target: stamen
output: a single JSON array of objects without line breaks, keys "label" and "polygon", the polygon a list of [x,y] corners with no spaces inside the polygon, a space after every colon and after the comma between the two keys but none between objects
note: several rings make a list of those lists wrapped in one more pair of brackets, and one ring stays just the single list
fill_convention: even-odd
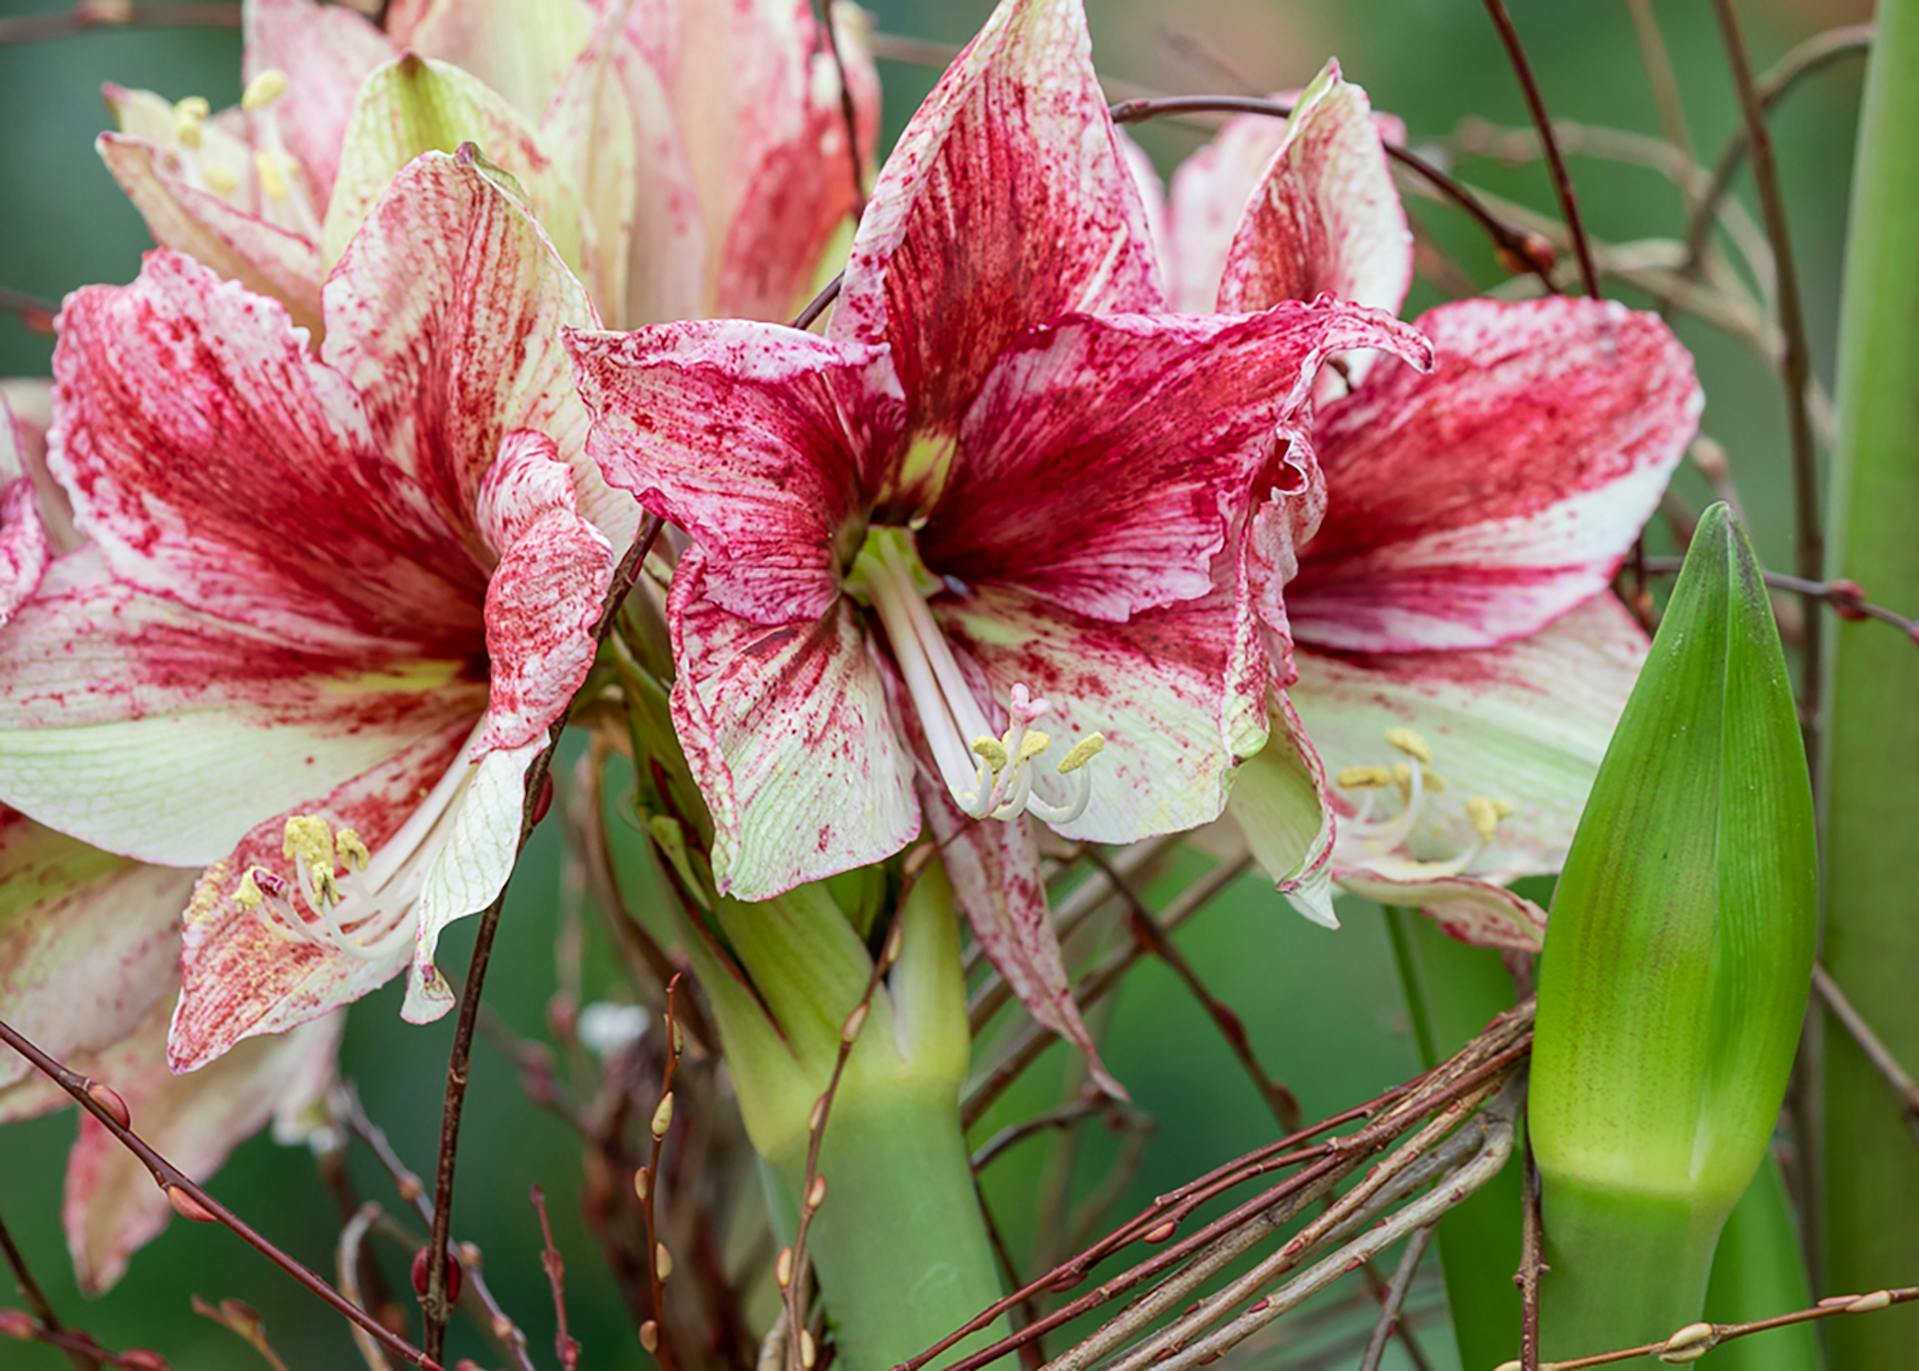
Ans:
[{"label": "stamen", "polygon": [[337,908],[348,898],[335,867],[367,872],[372,857],[364,841],[349,827],[335,832],[323,817],[311,814],[290,816],[284,824],[282,850],[294,863],[296,880],[291,883],[264,866],[248,867],[230,894],[238,908],[253,914],[278,934],[295,942],[311,944],[364,961],[389,956],[413,936],[410,920],[402,919],[383,933],[366,939],[369,922],[380,913],[376,908],[350,931]]},{"label": "stamen", "polygon": [[184,148],[196,150],[202,145],[204,134],[203,127],[211,112],[210,104],[204,97],[192,96],[178,101],[173,108],[175,136]]},{"label": "stamen", "polygon": [[984,713],[929,607],[909,564],[901,533],[877,529],[856,561],[854,581],[877,614],[938,771],[957,804],[969,817],[1011,820],[1029,811],[1048,823],[1068,823],[1084,814],[1090,799],[1091,778],[1085,766],[1105,746],[1103,735],[1091,734],[1070,746],[1058,767],[1059,774],[1071,777],[1069,800],[1057,806],[1035,792],[1034,763],[1052,748],[1052,736],[1030,726],[1051,709],[1021,682],[1009,690],[1007,730],[993,737]]},{"label": "stamen", "polygon": [[241,101],[242,109],[249,113],[254,113],[265,109],[279,99],[287,90],[288,80],[286,73],[276,68],[260,71],[246,86]]},{"label": "stamen", "polygon": [[291,192],[285,167],[284,155],[261,149],[254,152],[255,169],[261,185],[262,193],[271,201],[278,202],[285,201]]},{"label": "stamen", "polygon": [[202,171],[207,188],[217,194],[224,196],[233,194],[239,187],[238,177],[228,167],[209,164]]},{"label": "stamen", "polygon": [[[1354,814],[1340,822],[1336,843],[1345,859],[1400,880],[1442,879],[1464,873],[1481,857],[1496,834],[1498,823],[1515,812],[1512,803],[1479,794],[1468,798],[1462,806],[1475,838],[1462,850],[1444,859],[1421,859],[1401,850],[1432,797],[1447,788],[1430,766],[1432,751],[1424,738],[1409,728],[1392,728],[1384,734],[1386,743],[1411,760],[1390,764],[1362,764],[1342,768],[1335,778],[1340,788],[1358,792]],[[1400,813],[1377,822],[1371,819],[1377,798],[1389,788],[1397,788],[1403,801]]]}]

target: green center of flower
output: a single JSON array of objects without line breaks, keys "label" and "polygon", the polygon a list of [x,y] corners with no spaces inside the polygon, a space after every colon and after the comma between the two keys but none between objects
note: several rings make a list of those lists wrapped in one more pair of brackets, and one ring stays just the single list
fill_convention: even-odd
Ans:
[{"label": "green center of flower", "polygon": [[[1511,803],[1477,794],[1466,801],[1463,809],[1476,837],[1458,853],[1442,859],[1421,859],[1403,851],[1421,818],[1430,815],[1446,785],[1438,773],[1431,769],[1432,751],[1425,738],[1412,729],[1397,727],[1385,730],[1384,742],[1404,759],[1393,763],[1371,763],[1345,767],[1335,776],[1339,789],[1356,794],[1354,815],[1339,820],[1335,845],[1335,861],[1341,865],[1377,868],[1389,862],[1391,874],[1401,879],[1442,878],[1463,874],[1482,855],[1496,833],[1499,822],[1514,813]],[[1381,797],[1396,790],[1400,800],[1398,812],[1375,818]]]},{"label": "green center of flower", "polygon": [[[1053,738],[1033,725],[1052,708],[1022,683],[1012,685],[1006,705],[1009,727],[996,735],[927,602],[942,587],[917,555],[910,531],[895,527],[874,527],[855,558],[845,584],[849,594],[872,609],[880,625],[936,767],[959,808],[971,817],[1010,820],[1028,812],[1053,825],[1069,823],[1083,815],[1090,801],[1091,777],[1085,765],[1105,746],[1101,733],[1090,733],[1067,748],[1056,767],[1057,782],[1036,775],[1036,764],[1053,746]],[[1035,782],[1057,787],[1065,793],[1048,799]]]}]

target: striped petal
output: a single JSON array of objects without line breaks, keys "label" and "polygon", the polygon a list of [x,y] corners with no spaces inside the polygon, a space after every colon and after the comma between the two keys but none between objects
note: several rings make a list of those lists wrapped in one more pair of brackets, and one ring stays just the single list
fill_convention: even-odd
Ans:
[{"label": "striped petal", "polygon": [[1118,144],[1090,58],[1090,44],[1080,0],[1003,0],[985,26],[949,68],[910,121],[882,169],[857,233],[831,328],[832,336],[891,345],[915,430],[952,431],[1000,352],[1024,329],[1070,312],[1153,311],[1162,304],[1155,254],[1140,194]]},{"label": "striped petal", "polygon": [[1563,297],[1516,303],[1472,299],[1438,307],[1418,320],[1439,358],[1429,376],[1398,368],[1376,368],[1352,395],[1328,408],[1314,433],[1328,492],[1327,516],[1284,594],[1300,642],[1345,651],[1394,652],[1489,646],[1535,631],[1604,588],[1656,503],[1695,429],[1702,401],[1689,355],[1660,320],[1616,304]]},{"label": "striped petal", "polygon": [[677,672],[671,700],[675,726],[716,826],[712,863],[720,891],[744,900],[763,900],[803,883],[883,859],[910,842],[920,829],[910,759],[899,742],[858,610],[842,596],[831,601],[821,618],[766,627],[730,611],[707,594],[708,556],[697,549],[680,560],[668,602]]}]

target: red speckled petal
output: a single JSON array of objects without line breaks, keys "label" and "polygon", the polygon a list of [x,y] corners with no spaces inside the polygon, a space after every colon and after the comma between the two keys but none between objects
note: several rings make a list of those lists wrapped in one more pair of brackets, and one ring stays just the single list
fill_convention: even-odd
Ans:
[{"label": "red speckled petal", "polygon": [[[462,752],[472,721],[459,721],[318,798],[307,799],[252,828],[229,854],[204,872],[185,919],[181,996],[168,1040],[173,1070],[194,1071],[247,1038],[284,1032],[372,992],[406,967],[414,955],[414,939],[403,935],[388,939],[381,956],[368,958],[329,948],[270,925],[262,912],[243,908],[233,897],[245,874],[258,866],[293,884],[298,875],[283,849],[285,819],[296,814],[318,815],[336,829],[352,828],[373,855],[367,871],[338,867],[342,899],[332,910],[349,933],[364,945],[397,930],[409,931],[436,851],[437,834],[421,837],[457,803],[463,783],[473,771]],[[288,907],[310,921],[295,892]]]},{"label": "red speckled petal", "polygon": [[1397,314],[1414,273],[1412,238],[1364,90],[1342,80],[1335,61],[1299,97],[1280,142],[1253,191],[1228,249],[1218,296],[1219,308],[1234,311],[1266,308],[1283,299],[1310,300],[1323,293]]},{"label": "red speckled petal", "polygon": [[96,548],[61,557],[0,639],[0,797],[65,832],[124,855],[185,866],[205,864],[226,852],[254,824],[346,780],[457,720],[470,728],[484,707],[484,690],[463,662],[302,649],[115,582]]},{"label": "red speckled petal", "polygon": [[931,831],[952,884],[956,904],[968,920],[983,951],[1034,1020],[1078,1048],[1099,1087],[1116,1098],[1126,1098],[1126,1092],[1107,1071],[1078,1010],[1052,924],[1034,836],[1025,821],[970,820],[955,809],[929,761],[919,787]]},{"label": "red speckled petal", "polygon": [[1120,622],[1135,614],[1206,595],[1214,585],[1213,563],[1280,465],[1276,432],[1305,422],[1318,365],[1331,353],[1358,347],[1386,348],[1421,364],[1428,346],[1414,331],[1373,311],[1288,302],[1255,316],[1079,316],[1028,335],[1003,354],[967,415],[947,486],[918,539],[929,568],[967,583],[1015,584],[1079,614]]},{"label": "red speckled petal", "polygon": [[[16,811],[0,808],[0,985],[0,1001],[7,1022],[59,1059],[106,1048],[138,1027],[176,988],[180,918],[195,880],[193,871],[134,863],[94,849],[36,823]],[[32,1074],[31,1065],[16,1053],[0,1063],[0,1090]]]},{"label": "red speckled petal", "polygon": [[[31,476],[22,475],[8,450],[7,434],[0,434],[0,629],[4,627],[37,587],[55,555],[46,538],[46,526],[40,522],[40,508]],[[9,426],[5,407],[0,407],[0,429]]]},{"label": "red speckled petal", "polygon": [[[344,1017],[337,1015],[282,1036],[251,1043],[204,1070],[182,1078],[168,1072],[165,1050],[166,1018],[163,1010],[132,1036],[76,1067],[110,1084],[128,1104],[143,1138],[183,1171],[201,1182],[211,1178],[233,1149],[273,1120],[275,1136],[284,1142],[300,1142],[308,1128],[304,1123],[331,1087]],[[89,1293],[101,1293],[122,1277],[131,1255],[166,1226],[174,1211],[146,1168],[95,1119],[83,1114],[79,1135],[70,1154],[62,1213],[78,1283]]]},{"label": "red speckled petal", "polygon": [[644,507],[684,528],[707,555],[703,596],[733,613],[767,626],[818,619],[837,598],[845,534],[863,514],[874,453],[888,449],[901,421],[897,386],[880,350],[857,344],[834,342],[788,328],[736,320],[658,326],[628,334],[569,334],[583,398],[595,417],[588,448],[612,485],[633,492]]},{"label": "red speckled petal", "polygon": [[705,595],[709,558],[697,549],[681,559],[668,606],[678,675],[671,694],[675,725],[716,827],[712,865],[721,891],[744,900],[762,900],[803,883],[883,859],[917,836],[920,818],[911,787],[911,763],[897,735],[857,608],[843,597],[832,600],[819,620],[764,627],[730,612]]},{"label": "red speckled petal", "polygon": [[1648,516],[1696,428],[1701,399],[1689,354],[1658,319],[1610,302],[1554,298],[1520,303],[1470,300],[1438,307],[1417,321],[1439,352],[1435,372],[1422,377],[1402,368],[1377,368],[1352,396],[1328,408],[1314,434],[1328,491],[1328,514],[1285,595],[1297,638],[1318,647],[1371,652],[1487,646],[1532,632],[1603,588]]},{"label": "red speckled petal", "polygon": [[1536,903],[1496,883],[1471,877],[1412,878],[1393,872],[1362,867],[1341,872],[1338,878],[1342,889],[1379,904],[1418,909],[1455,940],[1475,945],[1535,954],[1542,948],[1547,915]]},{"label": "red speckled petal", "polygon": [[480,529],[501,558],[487,589],[486,616],[491,685],[487,719],[475,744],[475,753],[519,746],[544,736],[584,680],[598,648],[594,633],[612,575],[614,553],[606,538],[577,512],[569,475],[550,438],[518,430],[507,437],[479,492]]},{"label": "red speckled petal", "polygon": [[561,330],[598,322],[585,293],[526,211],[483,171],[468,148],[454,154],[428,153],[408,164],[377,202],[325,287],[327,337],[322,356],[358,389],[379,446],[415,478],[449,528],[470,530],[480,483],[508,431],[530,428],[546,435],[574,468],[583,511],[624,547],[637,526],[639,511],[628,497],[606,490],[596,467],[583,456],[588,417],[576,394]]},{"label": "red speckled petal", "polygon": [[[782,320],[791,316],[812,292],[823,256],[854,208],[854,183],[837,71],[807,0],[761,0],[755,5],[731,7],[731,23],[703,15],[687,31],[724,39],[727,47],[689,66],[683,52],[676,98],[692,164],[701,178],[710,241],[716,246],[708,314]],[[880,84],[864,39],[871,20],[847,4],[832,5],[837,38],[853,105],[862,178],[873,161],[879,126]],[[715,118],[704,106],[715,99],[731,103],[725,115]]]},{"label": "red speckled petal", "polygon": [[317,206],[326,206],[339,165],[341,146],[360,84],[368,73],[395,54],[387,39],[372,23],[349,7],[306,0],[245,0],[243,70],[246,81],[271,68],[283,71],[291,78],[284,93],[272,108],[288,151],[300,161]]},{"label": "red speckled petal", "polygon": [[990,587],[931,601],[933,611],[958,653],[982,670],[994,700],[1005,701],[1020,682],[1052,707],[1036,726],[1053,739],[1053,750],[1038,759],[1035,785],[1042,798],[1057,803],[1065,798],[1066,780],[1052,773],[1070,745],[1094,731],[1105,735],[1106,748],[1087,764],[1092,796],[1084,815],[1059,830],[1074,839],[1120,843],[1195,827],[1220,815],[1237,759],[1255,752],[1266,740],[1266,683],[1263,659],[1250,635],[1250,616],[1239,612],[1228,589],[1117,623],[1085,618],[1019,589]]},{"label": "red speckled petal", "polygon": [[1070,312],[1153,311],[1162,305],[1155,254],[1141,196],[1118,145],[1090,59],[1090,44],[1080,0],[1003,0],[980,33],[954,62],[912,118],[882,169],[859,228],[830,330],[834,336],[891,344],[916,429],[953,430],[1001,350],[1024,329]]},{"label": "red speckled petal", "polygon": [[[1212,140],[1184,160],[1172,177],[1168,213],[1167,271],[1170,295],[1179,309],[1199,313],[1215,308],[1230,247],[1253,206],[1253,197],[1268,173],[1289,174],[1274,165],[1273,158],[1288,138],[1289,120],[1250,113],[1227,120]],[[1374,114],[1373,128],[1380,139],[1404,141],[1404,124],[1390,115]],[[1402,300],[1352,298],[1396,312]],[[1284,92],[1273,97],[1291,105],[1301,92]],[[1332,207],[1333,219],[1339,218],[1337,205]]]},{"label": "red speckled petal", "polygon": [[1464,809],[1466,799],[1481,794],[1514,806],[1467,874],[1499,881],[1559,871],[1595,773],[1646,652],[1646,634],[1610,593],[1603,593],[1536,633],[1492,648],[1376,656],[1339,656],[1302,651],[1292,697],[1331,774],[1350,766],[1403,760],[1383,740],[1387,728],[1408,727],[1425,737],[1446,790],[1426,798],[1414,837],[1421,856],[1447,856],[1471,845],[1475,836]]},{"label": "red speckled petal", "polygon": [[55,352],[56,412],[51,466],[73,497],[77,521],[127,582],[230,620],[306,643],[397,642],[462,655],[478,645],[478,609],[485,573],[459,527],[437,519],[377,448],[357,397],[343,376],[315,361],[279,303],[250,293],[179,253],[154,251],[130,287],[86,287],[67,297]]},{"label": "red speckled petal", "polygon": [[186,253],[252,291],[281,300],[296,325],[318,332],[320,322],[320,290],[324,274],[318,242],[271,222],[187,180],[161,149],[140,138],[105,132],[95,143],[106,166],[145,220],[156,244]]}]

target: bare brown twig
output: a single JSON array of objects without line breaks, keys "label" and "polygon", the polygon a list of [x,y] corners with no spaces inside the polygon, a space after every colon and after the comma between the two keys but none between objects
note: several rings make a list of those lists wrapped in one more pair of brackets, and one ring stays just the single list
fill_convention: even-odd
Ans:
[{"label": "bare brown twig", "polygon": [[438,1371],[438,1359],[400,1338],[315,1273],[258,1232],[186,1174],[161,1155],[99,1098],[91,1081],[58,1062],[4,1021],[0,1021],[0,1038],[67,1093],[145,1166],[155,1181],[185,1218],[221,1223],[301,1285],[375,1338],[380,1344],[413,1365]]},{"label": "bare brown twig", "polygon": [[664,1371],[672,1371],[675,1358],[667,1332],[664,1284],[670,1259],[658,1235],[657,1202],[664,1142],[672,1123],[674,1111],[674,1089],[681,1053],[677,1014],[679,978],[677,974],[666,985],[664,1064],[660,1097],[650,1122],[648,1162],[635,1173],[634,1184],[640,1204],[648,1273],[651,1319],[640,1327],[641,1344],[658,1359]]},{"label": "bare brown twig", "polygon": [[[1816,453],[1807,398],[1811,361],[1788,219],[1762,97],[1755,82],[1732,0],[1712,0],[1747,129],[1755,185],[1775,259],[1777,310],[1784,343],[1780,365],[1786,396],[1793,478],[1795,526],[1795,572],[1810,582],[1823,574],[1824,532],[1821,522]],[[1802,652],[1805,663],[1799,697],[1808,768],[1815,781],[1820,776],[1818,720],[1820,709],[1823,624],[1818,614],[1807,612]]]},{"label": "bare brown twig", "polygon": [[1543,1256],[1543,1230],[1540,1203],[1539,1179],[1529,1136],[1524,1149],[1524,1167],[1522,1176],[1521,1249],[1520,1266],[1513,1278],[1521,1293],[1521,1371],[1537,1371],[1539,1365],[1540,1317],[1540,1279],[1546,1268]]},{"label": "bare brown twig", "polygon": [[[1665,1340],[1566,1360],[1541,1363],[1538,1371],[1585,1371],[1589,1368],[1646,1357],[1657,1357],[1664,1362],[1694,1361],[1711,1349],[1732,1340],[1797,1324],[1839,1316],[1868,1314],[1919,1299],[1919,1287],[1895,1287],[1862,1294],[1830,1296],[1805,1309],[1742,1323],[1719,1324],[1697,1323],[1683,1327]],[[1495,1371],[1514,1371],[1518,1363],[1506,1363]]]},{"label": "bare brown twig", "polygon": [[1848,1033],[1894,1094],[1902,1121],[1919,1142],[1919,1085],[1822,966],[1815,965],[1812,982],[1814,990],[1827,1009]]},{"label": "bare brown twig", "polygon": [[[445,1252],[449,1240],[458,1140],[471,1068],[472,1048],[491,951],[509,886],[505,884],[480,917],[457,1018],[447,1067],[434,1192],[431,1251]],[[656,514],[646,520],[634,542],[615,569],[595,629],[595,644],[603,642],[615,623],[618,608],[637,577],[664,523]],[[551,761],[575,702],[569,702],[566,712],[550,726],[548,742],[527,768],[517,849],[523,851],[540,811],[535,799],[550,776]],[[448,1309],[445,1287],[445,1262],[429,1262],[427,1290],[421,1299],[428,1355],[437,1359],[443,1346]]]},{"label": "bare brown twig", "polygon": [[833,20],[831,0],[811,0],[817,26],[821,30],[837,76],[839,99],[846,140],[852,194],[851,203],[851,218],[856,225],[863,216],[865,205],[865,192],[862,155],[859,143],[857,116],[836,26]]},{"label": "bare brown twig", "polygon": [[[63,1335],[66,1330],[13,1238],[4,1220],[0,1218],[0,1250],[13,1274],[18,1289],[29,1310],[45,1331]],[[67,1349],[68,1359],[78,1371],[85,1371],[100,1364],[101,1359],[93,1354],[75,1349]]]},{"label": "bare brown twig", "polygon": [[564,1290],[564,1261],[554,1242],[543,1190],[537,1184],[530,1187],[530,1198],[537,1215],[542,1239],[541,1264],[549,1282],[556,1319],[555,1354],[560,1366],[568,1371],[578,1366],[580,1357],[579,1344],[570,1334]]},{"label": "bare brown twig", "polygon": [[1401,1324],[1401,1317],[1419,1265],[1435,1231],[1431,1227],[1416,1229],[1408,1240],[1387,1292],[1379,1317],[1361,1359],[1358,1371],[1378,1371],[1392,1337]]},{"label": "bare brown twig", "polygon": [[1571,175],[1558,145],[1551,119],[1518,33],[1502,0],[1484,0],[1487,10],[1505,47],[1541,140],[1587,294],[1596,299],[1601,297],[1599,278],[1581,219]]}]

